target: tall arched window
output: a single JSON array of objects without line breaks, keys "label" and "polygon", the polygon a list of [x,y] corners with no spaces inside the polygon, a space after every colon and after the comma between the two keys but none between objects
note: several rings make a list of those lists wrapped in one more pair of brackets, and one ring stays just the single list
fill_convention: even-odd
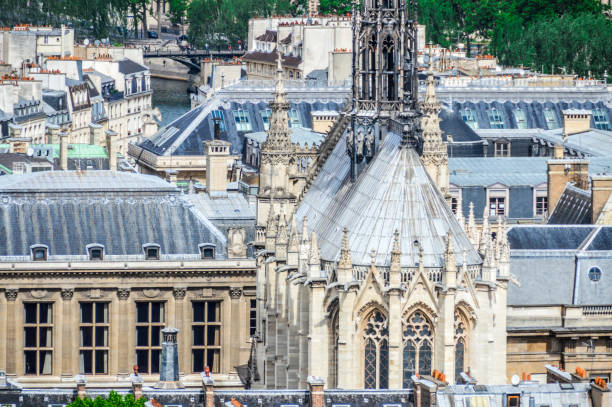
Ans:
[{"label": "tall arched window", "polygon": [[368,389],[374,389],[378,388],[383,389],[388,388],[388,325],[386,317],[379,311],[375,311],[371,313],[365,328],[364,337],[364,387]]},{"label": "tall arched window", "polygon": [[403,337],[403,387],[406,388],[410,387],[412,382],[411,376],[415,374],[431,374],[432,364],[432,356],[433,334],[431,323],[429,321],[421,311],[416,311],[404,322]]},{"label": "tall arched window", "polygon": [[383,90],[382,97],[387,100],[395,100],[396,96],[395,81],[396,71],[395,64],[395,46],[393,38],[389,35],[384,40],[382,45],[383,57],[383,84],[382,82]]},{"label": "tall arched window", "polygon": [[331,388],[338,388],[338,361],[339,317],[338,303],[336,300],[332,307],[330,313],[329,346],[329,380]]},{"label": "tall arched window", "polygon": [[465,355],[467,346],[468,330],[468,324],[463,314],[457,309],[454,316],[455,336],[455,381],[458,381],[460,373],[465,371]]}]

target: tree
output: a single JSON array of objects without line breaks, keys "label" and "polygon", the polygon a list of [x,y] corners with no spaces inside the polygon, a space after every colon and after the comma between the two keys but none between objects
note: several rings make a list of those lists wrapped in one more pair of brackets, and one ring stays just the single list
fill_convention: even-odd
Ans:
[{"label": "tree", "polygon": [[106,400],[99,396],[92,400],[91,398],[87,397],[82,400],[78,397],[71,403],[66,406],[68,407],[144,407],[146,400],[142,397],[137,400],[135,400],[133,395],[128,394],[123,398],[117,393],[112,390]]},{"label": "tree", "polygon": [[319,10],[321,14],[330,14],[343,15],[351,12],[353,4],[353,0],[320,0]]}]

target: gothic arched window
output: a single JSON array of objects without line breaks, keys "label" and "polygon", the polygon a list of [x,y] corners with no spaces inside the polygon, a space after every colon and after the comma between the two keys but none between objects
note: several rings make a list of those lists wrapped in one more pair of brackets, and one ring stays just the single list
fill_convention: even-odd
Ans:
[{"label": "gothic arched window", "polygon": [[412,382],[411,376],[415,374],[431,374],[432,362],[433,333],[431,324],[421,311],[416,311],[404,322],[403,337],[403,388],[409,388]]},{"label": "gothic arched window", "polygon": [[388,34],[383,41],[382,48],[383,72],[384,70],[383,79],[383,91],[382,95],[385,100],[395,100],[397,95],[396,88],[396,67],[395,44],[393,38]]},{"label": "gothic arched window", "polygon": [[468,325],[467,321],[462,313],[457,310],[454,315],[455,341],[455,381],[457,381],[461,372],[465,372],[465,354],[467,346],[468,333],[467,329]]},{"label": "gothic arched window", "polygon": [[386,317],[379,311],[375,311],[370,314],[364,333],[364,387],[368,389],[384,388],[388,388],[388,363],[389,359],[388,342],[388,325]]},{"label": "gothic arched window", "polygon": [[331,388],[338,388],[338,361],[339,317],[338,302],[336,301],[330,313],[329,348],[329,379]]}]

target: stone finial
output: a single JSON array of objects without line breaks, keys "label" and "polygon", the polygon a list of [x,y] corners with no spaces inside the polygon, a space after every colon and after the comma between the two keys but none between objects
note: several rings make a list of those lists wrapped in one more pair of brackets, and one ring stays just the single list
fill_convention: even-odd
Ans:
[{"label": "stone finial", "polygon": [[317,241],[317,237],[315,232],[313,230],[311,237],[310,249],[309,253],[308,264],[312,266],[317,265],[321,266],[320,265],[320,250]]},{"label": "stone finial", "polygon": [[349,238],[349,230],[345,227],[343,231],[343,236],[341,250],[339,263],[338,267],[348,268],[352,268],[352,262],[350,253]]},{"label": "stone finial", "polygon": [[393,287],[398,287],[401,283],[401,259],[400,236],[400,232],[396,229],[394,233],[394,239],[390,265],[389,276],[389,285]]},{"label": "stone finial", "polygon": [[449,231],[447,238],[447,241],[445,253],[445,266],[447,271],[456,271],[455,251],[454,248],[452,232]]},{"label": "stone finial", "polygon": [[468,237],[472,245],[473,246],[477,247],[479,242],[478,241],[478,234],[475,221],[474,210],[474,206],[473,202],[469,202],[469,211],[467,225],[467,231]]},{"label": "stone finial", "polygon": [[491,235],[489,222],[487,210],[486,206],[483,213],[483,220],[481,233],[479,243],[479,249],[481,253],[484,253],[487,247],[491,240]]},{"label": "stone finial", "polygon": [[288,251],[291,252],[298,252],[299,250],[299,234],[297,228],[297,222],[295,214],[292,215],[291,224],[291,231],[289,239],[289,246]]},{"label": "stone finial", "polygon": [[308,236],[307,218],[308,217],[304,216],[303,220],[301,238],[302,236],[302,243],[304,244],[308,244],[309,242]]},{"label": "stone finial", "polygon": [[458,206],[457,211],[456,218],[459,224],[464,231],[466,231],[465,219],[464,218],[462,213],[462,209],[459,207]]},{"label": "stone finial", "polygon": [[266,228],[266,237],[271,238],[275,238],[277,233],[278,221],[278,217],[275,213],[272,204],[270,204],[270,212],[269,210],[268,220]]},{"label": "stone finial", "polygon": [[287,224],[284,211],[284,207],[282,205],[281,208],[280,213],[278,217],[278,222],[276,240],[278,244],[286,245],[288,242],[289,236],[288,238]]}]

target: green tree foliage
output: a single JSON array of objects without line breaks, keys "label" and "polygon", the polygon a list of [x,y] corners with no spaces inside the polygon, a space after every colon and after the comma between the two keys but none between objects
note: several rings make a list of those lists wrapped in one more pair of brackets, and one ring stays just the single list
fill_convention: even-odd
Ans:
[{"label": "green tree foliage", "polygon": [[352,10],[353,1],[349,0],[320,0],[319,11],[321,14],[330,15],[328,14],[343,15],[348,13]]},{"label": "green tree foliage", "polygon": [[480,39],[487,43],[489,51],[496,55],[502,64],[511,65],[522,65],[550,72],[554,65],[558,74],[563,67],[569,73],[574,72],[584,76],[590,71],[601,78],[605,69],[610,69],[612,62],[610,58],[612,39],[611,27],[612,21],[606,20],[602,13],[604,5],[598,0],[419,0],[419,18],[421,23],[427,25],[427,40],[446,46],[452,45],[459,41],[467,43],[469,52],[469,43],[475,39]]},{"label": "green tree foliage", "polygon": [[71,403],[66,406],[68,407],[144,407],[146,399],[142,398],[135,400],[133,395],[129,394],[122,398],[119,394],[112,390],[106,399],[99,396],[94,399],[87,397],[82,400],[78,397]]}]

